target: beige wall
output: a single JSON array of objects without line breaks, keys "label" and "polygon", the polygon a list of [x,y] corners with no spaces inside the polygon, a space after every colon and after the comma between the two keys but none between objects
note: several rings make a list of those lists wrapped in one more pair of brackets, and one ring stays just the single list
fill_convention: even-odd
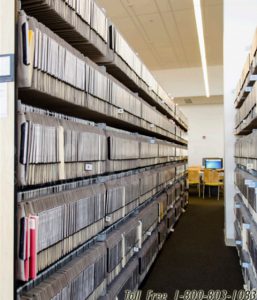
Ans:
[{"label": "beige wall", "polygon": [[[188,139],[188,147],[189,165],[202,165],[202,158],[207,157],[224,157],[224,137],[223,114],[223,104],[214,104],[212,105],[186,105],[180,107],[183,113],[187,116],[189,124]],[[206,138],[202,139],[204,135]]]}]

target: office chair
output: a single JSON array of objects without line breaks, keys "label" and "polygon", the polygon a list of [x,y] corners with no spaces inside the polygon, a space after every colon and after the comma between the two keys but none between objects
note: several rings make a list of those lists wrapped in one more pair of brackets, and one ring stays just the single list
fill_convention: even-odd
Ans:
[{"label": "office chair", "polygon": [[224,183],[220,181],[220,175],[218,171],[216,170],[206,169],[204,170],[203,187],[203,198],[205,198],[205,186],[209,186],[209,198],[210,196],[210,187],[214,186],[218,188],[218,191],[217,200],[219,200],[220,192],[220,187],[224,185]]},{"label": "office chair", "polygon": [[192,185],[197,185],[199,194],[199,197],[201,197],[201,190],[200,173],[200,169],[196,168],[189,168],[188,171],[188,178],[189,188],[191,184]]}]

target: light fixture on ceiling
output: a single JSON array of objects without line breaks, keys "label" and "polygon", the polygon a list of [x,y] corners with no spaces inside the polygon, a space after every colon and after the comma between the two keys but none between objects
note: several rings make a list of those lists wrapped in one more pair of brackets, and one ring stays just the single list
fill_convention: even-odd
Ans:
[{"label": "light fixture on ceiling", "polygon": [[206,55],[204,38],[203,27],[202,15],[201,6],[201,0],[193,0],[195,17],[197,30],[198,38],[199,45],[201,58],[203,74],[205,89],[206,97],[210,97],[209,86],[208,75],[207,68]]}]

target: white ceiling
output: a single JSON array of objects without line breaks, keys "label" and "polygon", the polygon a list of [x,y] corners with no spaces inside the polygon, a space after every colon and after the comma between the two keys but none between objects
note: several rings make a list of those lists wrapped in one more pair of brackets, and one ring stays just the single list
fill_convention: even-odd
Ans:
[{"label": "white ceiling", "polygon": [[[193,68],[184,68],[172,69],[156,70],[152,70],[153,74],[157,80],[162,86],[166,92],[177,98],[178,97],[184,97],[201,96],[205,95],[204,83],[202,69],[201,67],[195,67]],[[223,66],[221,65],[219,66],[208,66],[208,76],[210,88],[210,95],[223,95]]]},{"label": "white ceiling", "polygon": [[222,104],[223,102],[223,96],[211,96],[208,98],[207,98],[204,96],[200,96],[196,97],[176,97],[176,102],[179,106],[188,105],[196,105],[213,104]]},{"label": "white ceiling", "polygon": [[[98,3],[106,10],[107,14],[112,20],[129,43],[139,55],[148,67],[152,70],[199,67],[201,63],[193,7],[193,0],[98,0]],[[207,60],[208,66],[219,65],[223,65],[223,0],[202,0],[202,7]]]}]

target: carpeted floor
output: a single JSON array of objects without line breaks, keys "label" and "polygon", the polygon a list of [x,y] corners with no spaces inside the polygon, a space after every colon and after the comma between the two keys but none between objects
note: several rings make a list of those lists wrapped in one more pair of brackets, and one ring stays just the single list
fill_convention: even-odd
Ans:
[{"label": "carpeted floor", "polygon": [[218,201],[211,198],[202,199],[196,198],[190,198],[186,213],[183,214],[175,228],[175,232],[170,235],[147,277],[139,289],[143,289],[143,294],[149,289],[159,292],[168,293],[169,299],[173,299],[175,290],[182,292],[187,289],[202,289],[206,292],[210,289],[227,289],[230,293],[234,289],[241,289],[243,285],[242,275],[236,250],[234,247],[226,247],[224,243],[224,235],[223,231],[224,225],[224,204],[223,200]]}]

